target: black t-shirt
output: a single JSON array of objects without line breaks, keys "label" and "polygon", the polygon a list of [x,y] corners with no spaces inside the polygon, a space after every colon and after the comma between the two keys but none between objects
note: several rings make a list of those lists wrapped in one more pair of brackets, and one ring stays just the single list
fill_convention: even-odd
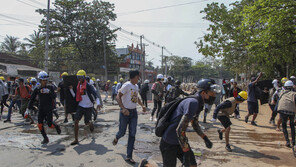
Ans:
[{"label": "black t-shirt", "polygon": [[31,109],[33,108],[33,104],[37,96],[39,97],[39,101],[38,108],[44,110],[52,110],[54,107],[54,101],[56,97],[56,92],[55,94],[54,87],[51,85],[47,85],[44,87],[42,87],[41,85],[35,89],[31,97],[29,104],[29,109]]}]

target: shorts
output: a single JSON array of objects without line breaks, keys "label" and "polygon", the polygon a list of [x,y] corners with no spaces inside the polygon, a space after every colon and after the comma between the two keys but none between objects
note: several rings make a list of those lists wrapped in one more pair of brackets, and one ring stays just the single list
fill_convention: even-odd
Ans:
[{"label": "shorts", "polygon": [[232,122],[231,122],[229,117],[225,116],[218,116],[218,119],[221,123],[225,129],[231,126],[232,124]]},{"label": "shorts", "polygon": [[258,114],[259,110],[258,102],[252,102],[248,101],[247,104],[248,102],[248,111],[250,115],[257,114]]},{"label": "shorts", "polygon": [[84,108],[80,106],[79,107],[78,105],[77,110],[74,116],[75,121],[79,121],[83,118],[81,117],[84,116],[84,123],[87,124],[91,121],[92,113],[93,108]]},{"label": "shorts", "polygon": [[[184,153],[180,145],[172,145],[167,143],[163,140],[161,140],[160,145],[160,150],[162,155],[163,161],[163,167],[175,167],[177,163],[177,157],[183,164],[184,158]],[[190,148],[190,151],[186,153],[187,155],[187,159],[189,159],[190,166],[191,165],[197,165],[193,151]]]}]

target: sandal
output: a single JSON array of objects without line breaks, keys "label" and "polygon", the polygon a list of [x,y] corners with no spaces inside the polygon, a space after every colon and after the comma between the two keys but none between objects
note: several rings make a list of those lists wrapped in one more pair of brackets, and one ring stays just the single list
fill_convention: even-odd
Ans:
[{"label": "sandal", "polygon": [[75,140],[71,143],[71,145],[75,145],[79,144],[79,142]]},{"label": "sandal", "polygon": [[125,160],[127,163],[134,164],[136,163],[133,159],[129,158],[126,158]]}]

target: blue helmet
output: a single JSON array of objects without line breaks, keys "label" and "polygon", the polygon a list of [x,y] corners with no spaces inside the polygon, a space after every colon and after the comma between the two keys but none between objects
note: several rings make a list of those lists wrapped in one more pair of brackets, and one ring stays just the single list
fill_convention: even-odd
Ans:
[{"label": "blue helmet", "polygon": [[48,80],[49,78],[48,74],[44,71],[41,71],[38,75],[38,79],[43,80]]}]

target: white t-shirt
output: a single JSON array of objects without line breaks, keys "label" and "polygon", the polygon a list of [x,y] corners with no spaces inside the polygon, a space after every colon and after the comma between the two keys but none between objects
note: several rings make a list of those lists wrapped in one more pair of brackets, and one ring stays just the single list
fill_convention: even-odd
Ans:
[{"label": "white t-shirt", "polygon": [[121,96],[122,102],[124,107],[128,109],[136,109],[138,99],[138,95],[139,91],[138,85],[134,85],[129,81],[125,83],[124,83],[120,89],[117,91],[123,94],[122,98]]}]

